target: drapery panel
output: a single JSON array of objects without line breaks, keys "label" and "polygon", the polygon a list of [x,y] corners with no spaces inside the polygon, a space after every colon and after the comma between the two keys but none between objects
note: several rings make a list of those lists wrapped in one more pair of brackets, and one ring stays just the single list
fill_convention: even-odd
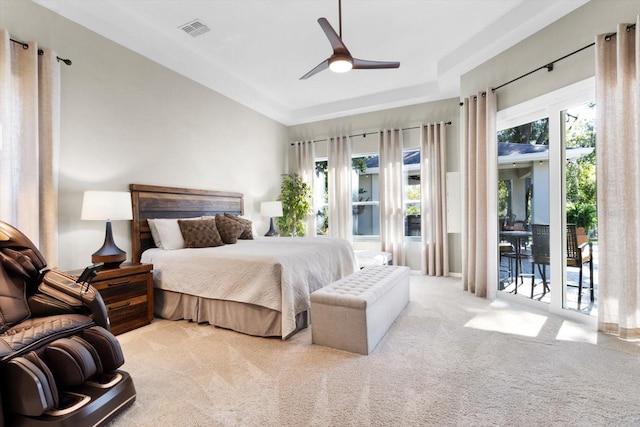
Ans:
[{"label": "drapery panel", "polygon": [[31,41],[26,49],[10,40],[10,36],[6,30],[0,30],[0,218],[21,230],[39,247],[51,267],[57,266],[57,234],[58,200],[57,187],[59,147],[60,95],[60,68],[55,52],[40,48],[44,54],[38,56],[38,45]]},{"label": "drapery panel", "polygon": [[446,207],[446,126],[444,122],[429,124],[421,127],[421,213],[422,245],[422,274],[434,276],[447,276],[449,271],[448,244]]},{"label": "drapery panel", "polygon": [[404,234],[403,182],[403,149],[402,133],[399,129],[381,130],[379,141],[379,192],[380,214],[380,238],[382,251],[391,252],[394,265],[405,265]]},{"label": "drapery panel", "polygon": [[463,234],[463,288],[479,297],[486,297],[490,285],[495,285],[497,273],[493,271],[497,261],[497,221],[489,215],[490,206],[496,203],[495,191],[488,190],[497,188],[497,149],[496,120],[497,104],[496,95],[490,90],[464,99],[464,136],[463,159],[464,171],[463,192],[464,196],[463,207],[464,211]]},{"label": "drapery panel", "polygon": [[352,241],[352,235],[353,220],[352,213],[352,177],[351,140],[347,137],[335,137],[329,139],[328,150],[328,193],[329,203],[328,226],[328,234],[331,237],[342,238]]},{"label": "drapery panel", "polygon": [[638,32],[639,16],[634,28],[627,24],[620,24],[615,35],[599,35],[596,39],[596,103],[597,107],[596,124],[598,142],[596,151],[599,265],[600,284],[598,299],[598,322],[600,331],[617,334],[624,339],[640,339],[640,265],[634,256],[637,252],[640,233],[640,89],[640,37]]},{"label": "drapery panel", "polygon": [[311,203],[312,211],[306,218],[306,236],[316,236],[317,232],[316,225],[316,215],[317,209],[315,205],[316,201],[314,196],[315,156],[315,145],[313,141],[301,141],[294,144],[297,164],[297,172],[304,182],[308,184],[311,189],[312,199]]}]

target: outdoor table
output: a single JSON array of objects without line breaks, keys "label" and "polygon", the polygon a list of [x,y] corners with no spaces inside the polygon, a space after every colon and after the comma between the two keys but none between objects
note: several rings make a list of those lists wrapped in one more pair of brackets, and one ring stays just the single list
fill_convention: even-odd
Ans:
[{"label": "outdoor table", "polygon": [[514,246],[515,256],[515,287],[514,294],[517,294],[518,281],[519,273],[519,262],[522,257],[521,249],[524,238],[527,242],[532,235],[531,231],[521,230],[501,230],[500,233],[500,237],[508,240],[512,242]]}]

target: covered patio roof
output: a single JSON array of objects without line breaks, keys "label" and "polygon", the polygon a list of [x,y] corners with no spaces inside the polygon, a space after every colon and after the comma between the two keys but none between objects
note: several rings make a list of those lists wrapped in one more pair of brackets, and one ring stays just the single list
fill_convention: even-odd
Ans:
[{"label": "covered patio roof", "polygon": [[[549,157],[549,145],[543,145],[523,144],[515,143],[498,143],[498,163],[501,168],[508,165],[527,163],[538,161],[548,161]],[[568,147],[566,150],[566,160],[573,161],[592,153],[595,148],[591,147],[587,148],[579,147]]]}]

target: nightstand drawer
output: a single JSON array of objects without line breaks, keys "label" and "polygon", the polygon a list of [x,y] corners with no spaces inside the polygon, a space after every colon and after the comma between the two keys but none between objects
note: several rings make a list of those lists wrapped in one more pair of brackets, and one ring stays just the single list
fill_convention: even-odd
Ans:
[{"label": "nightstand drawer", "polygon": [[94,282],[92,284],[100,293],[106,305],[111,304],[115,302],[140,296],[147,296],[147,286],[148,274],[139,274],[124,277],[120,277],[102,281]]},{"label": "nightstand drawer", "polygon": [[141,326],[148,323],[147,316],[147,296],[143,295],[126,300],[112,303],[106,305],[107,310],[111,325],[112,332],[115,334]]}]

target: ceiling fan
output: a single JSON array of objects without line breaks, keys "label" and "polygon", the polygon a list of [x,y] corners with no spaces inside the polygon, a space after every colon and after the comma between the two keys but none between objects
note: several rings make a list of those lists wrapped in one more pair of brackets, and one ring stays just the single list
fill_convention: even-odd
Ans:
[{"label": "ceiling fan", "polygon": [[353,57],[343,42],[342,37],[341,0],[339,0],[339,35],[324,17],[319,18],[318,22],[325,33],[333,49],[333,54],[310,71],[301,77],[300,80],[308,78],[328,68],[335,72],[340,73],[346,72],[352,69],[380,69],[399,68],[400,62],[375,61],[359,59]]}]

